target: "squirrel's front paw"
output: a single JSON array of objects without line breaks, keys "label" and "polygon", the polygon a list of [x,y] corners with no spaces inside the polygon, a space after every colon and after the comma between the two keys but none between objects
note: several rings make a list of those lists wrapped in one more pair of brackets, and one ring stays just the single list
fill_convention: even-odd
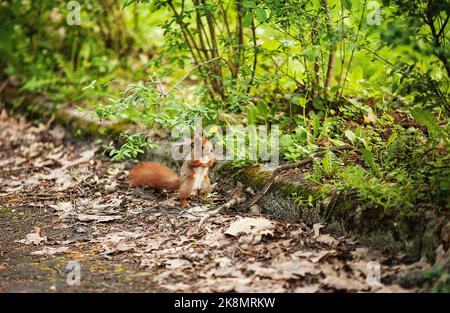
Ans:
[{"label": "squirrel's front paw", "polygon": [[186,207],[190,206],[189,201],[186,199],[180,199],[180,202],[181,206]]}]

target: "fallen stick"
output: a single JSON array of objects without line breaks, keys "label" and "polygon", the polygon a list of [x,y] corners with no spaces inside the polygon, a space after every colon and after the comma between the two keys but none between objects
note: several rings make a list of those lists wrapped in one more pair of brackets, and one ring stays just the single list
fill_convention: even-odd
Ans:
[{"label": "fallen stick", "polygon": [[246,200],[246,196],[242,196],[242,191],[240,188],[236,188],[233,193],[231,199],[227,202],[223,204],[216,209],[212,211],[211,211],[206,215],[202,217],[196,226],[194,232],[194,236],[197,237],[206,221],[212,217],[217,215],[222,211],[226,209],[228,209],[238,204],[242,203]]}]

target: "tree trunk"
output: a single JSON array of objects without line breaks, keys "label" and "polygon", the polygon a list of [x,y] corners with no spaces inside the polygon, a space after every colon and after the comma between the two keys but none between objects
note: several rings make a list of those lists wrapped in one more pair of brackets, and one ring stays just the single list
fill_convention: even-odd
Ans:
[{"label": "tree trunk", "polygon": [[[336,45],[333,41],[332,44],[330,48],[329,55],[327,71],[325,83],[325,87],[330,87],[332,83],[332,81],[334,74],[335,63],[336,53]],[[330,36],[333,32],[333,28],[331,20],[331,18],[329,10],[328,0],[321,0],[321,3],[324,9],[325,16],[327,27],[328,33]]]}]

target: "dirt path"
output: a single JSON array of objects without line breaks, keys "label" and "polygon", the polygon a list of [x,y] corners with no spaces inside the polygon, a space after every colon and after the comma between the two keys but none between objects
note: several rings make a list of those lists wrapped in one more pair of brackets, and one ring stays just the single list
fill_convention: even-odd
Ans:
[{"label": "dirt path", "polygon": [[[272,220],[266,216],[248,216],[231,210],[208,220],[198,238],[193,236],[197,220],[216,204],[224,203],[228,196],[214,195],[203,201],[194,201],[190,209],[180,209],[174,195],[149,191],[139,192],[129,188],[126,181],[127,173],[123,163],[112,163],[103,156],[101,147],[72,139],[60,127],[52,128],[42,124],[35,126],[22,119],[9,118],[4,111],[0,118],[0,292],[32,291],[37,292],[126,291],[251,292],[381,291],[405,291],[397,283],[404,273],[427,268],[427,264],[418,263],[407,265],[402,263],[402,256],[381,256],[360,245],[351,238],[335,238],[323,232],[317,223],[314,227]],[[378,272],[383,284],[376,284]]]}]

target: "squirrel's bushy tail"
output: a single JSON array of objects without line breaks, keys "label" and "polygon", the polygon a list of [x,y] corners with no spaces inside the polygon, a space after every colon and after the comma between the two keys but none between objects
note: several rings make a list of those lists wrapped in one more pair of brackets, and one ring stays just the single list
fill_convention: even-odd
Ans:
[{"label": "squirrel's bushy tail", "polygon": [[177,191],[180,186],[180,181],[179,177],[173,170],[162,164],[155,162],[145,162],[139,164],[133,168],[130,172],[129,179],[130,184],[136,186],[146,186],[154,188],[170,190],[171,191]]}]

